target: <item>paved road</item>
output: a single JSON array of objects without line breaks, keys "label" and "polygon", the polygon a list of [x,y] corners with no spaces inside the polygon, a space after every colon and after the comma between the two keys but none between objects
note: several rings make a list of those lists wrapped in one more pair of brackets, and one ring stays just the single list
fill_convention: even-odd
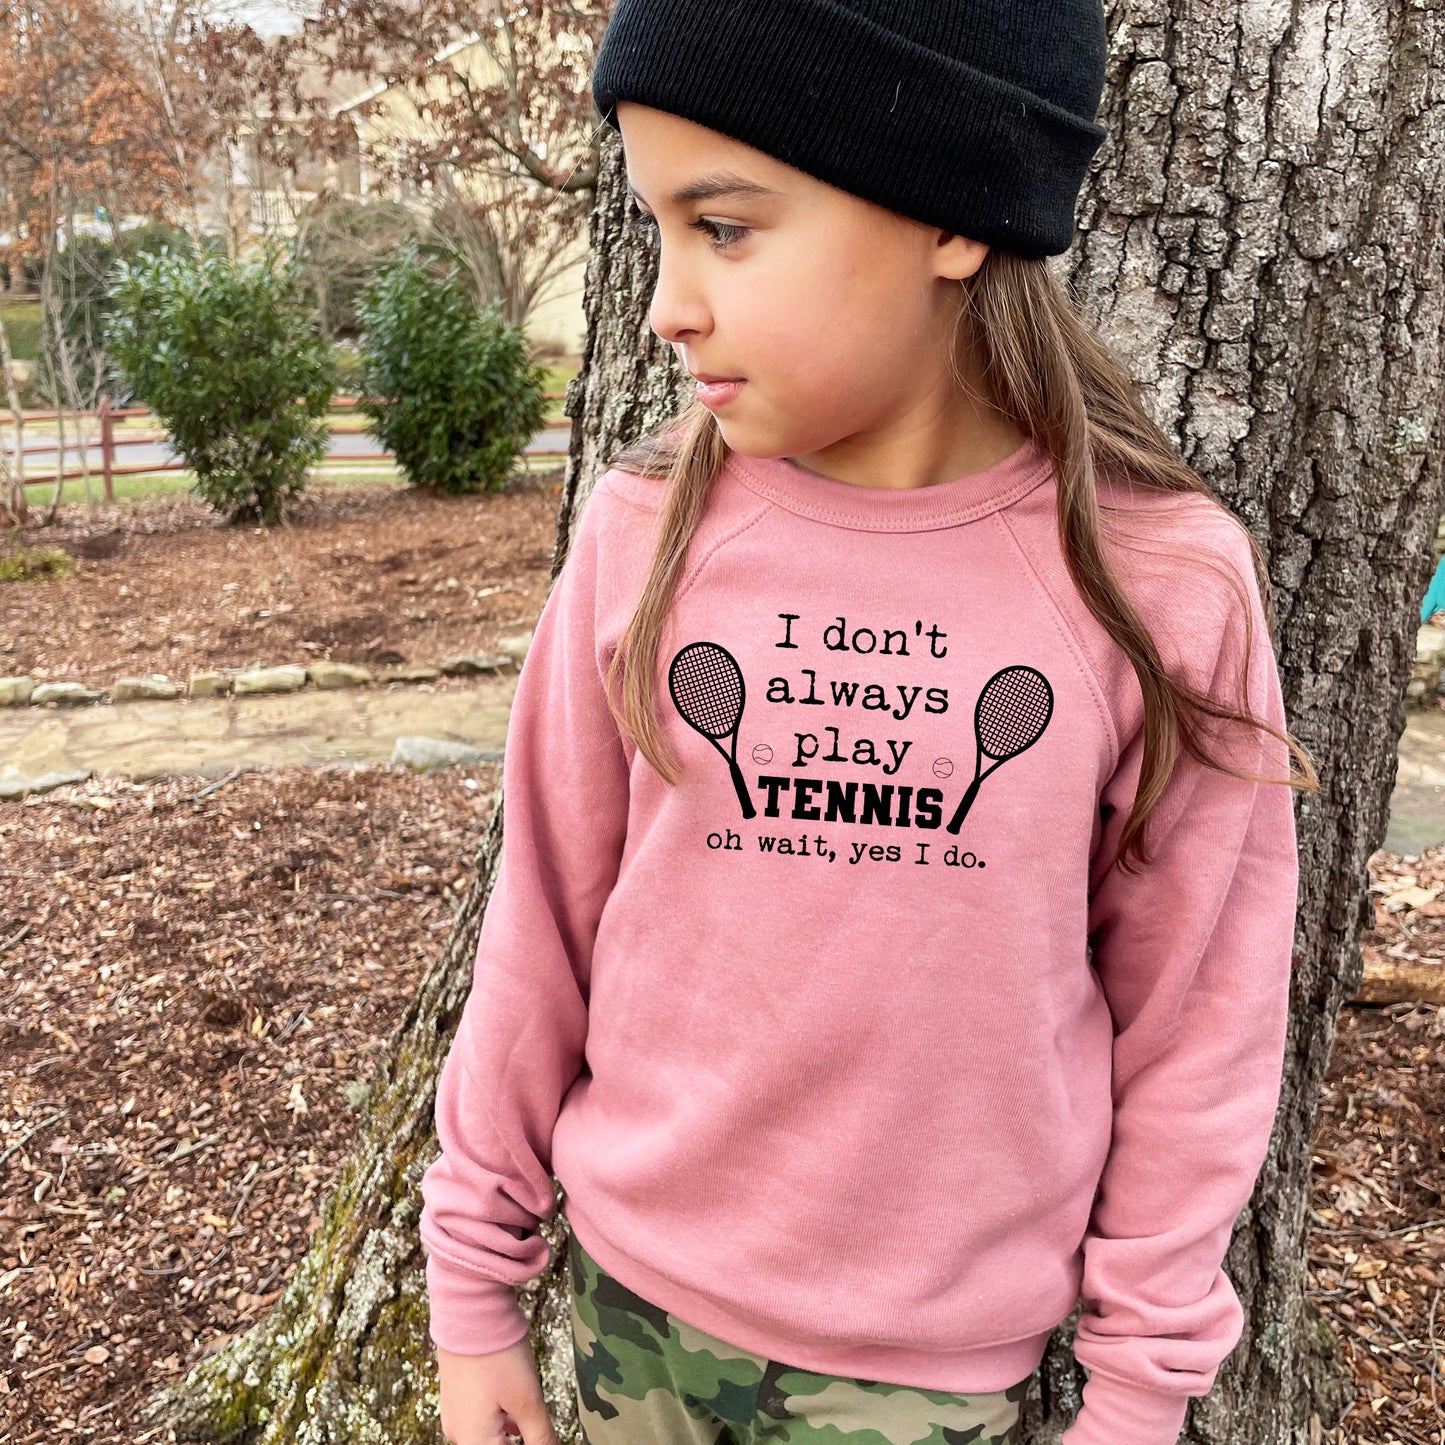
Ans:
[{"label": "paved road", "polygon": [[[116,464],[129,467],[144,464],[156,464],[179,459],[178,454],[164,442],[120,446],[115,453]],[[327,456],[333,458],[364,455],[384,450],[377,438],[369,431],[332,434]],[[552,427],[536,433],[525,449],[526,453],[566,450],[571,433],[567,427]],[[26,452],[25,470],[28,477],[54,474],[57,469],[57,450]],[[82,448],[78,445],[66,444],[66,470],[79,467]],[[98,473],[102,466],[102,452],[98,444],[86,448],[90,467]]]}]

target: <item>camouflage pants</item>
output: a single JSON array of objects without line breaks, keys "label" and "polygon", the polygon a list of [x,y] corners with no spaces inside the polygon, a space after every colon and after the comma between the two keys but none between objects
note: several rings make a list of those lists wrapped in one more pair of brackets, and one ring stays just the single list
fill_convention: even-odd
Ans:
[{"label": "camouflage pants", "polygon": [[762,1357],[704,1333],[639,1297],[601,1269],[573,1235],[570,1240],[571,1310],[579,1417],[586,1445],[1014,1445],[1027,1379],[999,1392],[961,1394],[816,1373]]}]

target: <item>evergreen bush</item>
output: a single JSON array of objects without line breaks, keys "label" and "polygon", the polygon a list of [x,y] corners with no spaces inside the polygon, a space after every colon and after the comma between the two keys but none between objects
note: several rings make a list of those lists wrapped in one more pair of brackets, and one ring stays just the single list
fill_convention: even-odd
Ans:
[{"label": "evergreen bush", "polygon": [[325,456],[329,429],[325,417],[336,383],[334,357],[298,287],[293,264],[279,265],[273,254],[240,263],[214,253],[191,259],[166,252],[117,262],[107,337],[113,359],[130,387],[151,406],[196,479],[195,491],[235,523],[274,523],[282,518],[288,501],[303,490],[308,470]]},{"label": "evergreen bush", "polygon": [[413,483],[455,493],[498,490],[505,484],[525,446],[546,418],[545,366],[529,359],[524,328],[501,321],[499,301],[478,310],[453,263],[438,272],[411,238],[363,289],[356,308],[362,327],[359,408],[370,420],[372,429]]}]

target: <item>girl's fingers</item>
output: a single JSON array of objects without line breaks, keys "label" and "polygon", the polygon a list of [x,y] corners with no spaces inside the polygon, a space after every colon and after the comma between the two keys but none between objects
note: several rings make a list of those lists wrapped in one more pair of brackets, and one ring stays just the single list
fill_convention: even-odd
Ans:
[{"label": "girl's fingers", "polygon": [[520,1410],[514,1412],[525,1445],[558,1445],[557,1438],[549,1415],[543,1402],[539,1399],[526,1409]]}]

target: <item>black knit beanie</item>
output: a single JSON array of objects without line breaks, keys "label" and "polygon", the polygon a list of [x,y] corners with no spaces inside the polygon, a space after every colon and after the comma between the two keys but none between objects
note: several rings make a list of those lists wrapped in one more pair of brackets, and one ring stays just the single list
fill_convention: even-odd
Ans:
[{"label": "black knit beanie", "polygon": [[1062,253],[1072,243],[1075,205],[1090,161],[1107,132],[1094,120],[1104,81],[1106,34],[1102,0],[616,0],[591,76],[597,113],[616,129],[616,101],[635,101],[717,130],[831,184],[919,221],[1027,256]]}]

